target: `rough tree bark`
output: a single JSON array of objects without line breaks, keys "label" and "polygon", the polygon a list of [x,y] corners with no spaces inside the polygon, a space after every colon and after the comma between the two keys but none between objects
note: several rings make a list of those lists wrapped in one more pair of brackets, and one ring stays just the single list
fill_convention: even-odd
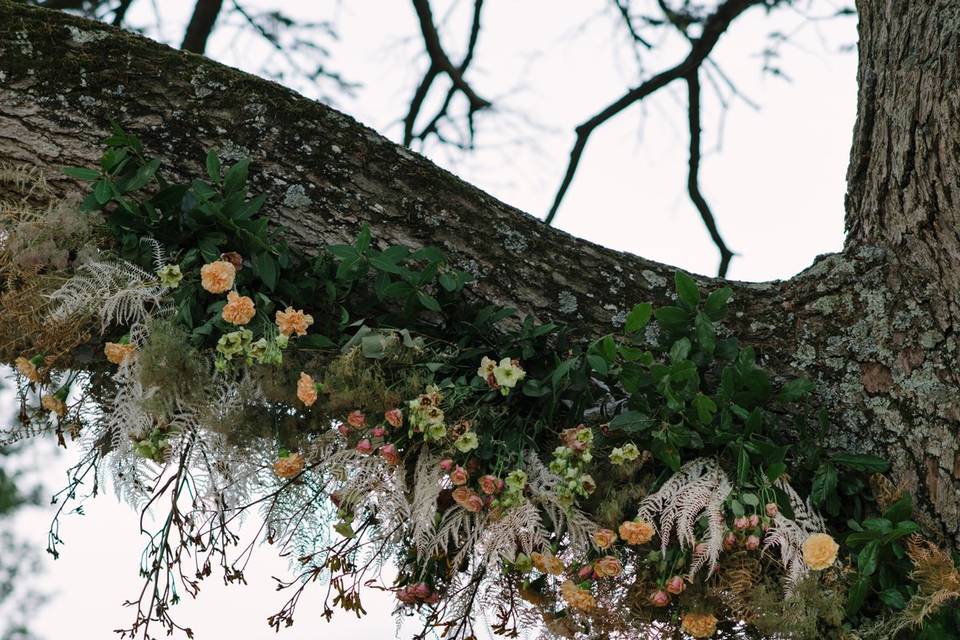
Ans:
[{"label": "rough tree bark", "polygon": [[[369,223],[378,241],[418,246],[429,243],[444,247],[456,264],[479,277],[471,295],[547,319],[569,322],[586,337],[615,330],[634,303],[671,297],[672,268],[570,237],[493,198],[340,113],[265,81],[104,25],[0,0],[0,161],[38,164],[65,195],[78,185],[57,175],[57,166],[92,164],[112,118],[143,139],[152,152],[198,174],[206,148],[217,147],[226,161],[249,155],[255,162],[255,187],[269,194],[270,215],[294,245],[306,251],[353,238],[362,222]],[[890,458],[896,477],[915,493],[932,523],[956,548],[960,543],[960,375],[956,329],[960,316],[960,0],[858,0],[861,17],[860,103],[850,168],[847,207],[848,244],[843,253],[819,257],[812,267],[790,280],[765,283],[729,283],[735,291],[733,330],[757,348],[768,368],[780,376],[807,375],[818,383],[818,400],[831,416],[831,446]]]}]

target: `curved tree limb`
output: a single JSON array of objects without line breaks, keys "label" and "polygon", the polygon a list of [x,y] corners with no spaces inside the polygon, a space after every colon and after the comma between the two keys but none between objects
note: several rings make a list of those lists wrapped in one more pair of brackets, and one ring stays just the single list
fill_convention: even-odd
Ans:
[{"label": "curved tree limb", "polygon": [[203,55],[206,49],[207,41],[213,29],[222,8],[222,0],[197,0],[180,49]]},{"label": "curved tree limb", "polygon": [[[514,306],[523,314],[566,323],[575,335],[589,340],[619,330],[634,303],[670,303],[674,268],[576,239],[506,205],[336,111],[275,84],[104,25],[7,0],[0,0],[0,162],[34,165],[64,198],[77,192],[78,184],[58,172],[63,165],[87,166],[96,162],[113,118],[142,140],[151,153],[186,176],[201,175],[207,148],[216,148],[226,163],[248,155],[252,161],[251,188],[266,195],[271,225],[297,250],[311,255],[327,244],[352,241],[362,224],[369,224],[377,245],[439,246],[455,268],[469,270],[477,279],[468,292],[475,303]],[[944,249],[939,262],[922,262],[907,238],[903,245],[869,234],[909,223],[915,234],[951,221],[956,209],[927,209],[927,217],[901,217],[881,199],[880,208],[861,213],[868,192],[857,182],[848,216],[857,236],[845,253],[822,257],[810,269],[786,282],[728,284],[735,290],[730,330],[756,349],[766,369],[779,379],[804,375],[814,380],[826,421],[820,436],[831,447],[886,456],[892,463],[896,479],[913,492],[926,517],[955,547],[960,545],[960,378],[955,362],[960,349],[960,314],[954,288],[944,287],[960,270],[949,252],[953,237],[924,234],[924,247]],[[903,103],[903,75],[898,71],[871,86],[871,117],[863,116],[854,155],[854,175],[883,177],[886,154],[861,155],[868,144],[881,144],[884,110]],[[876,0],[861,0],[871,14],[861,28],[907,33],[912,26],[931,22],[935,8],[914,2],[910,12],[887,15]],[[944,85],[931,107],[941,144],[930,149],[960,148],[960,127],[955,127],[955,86]],[[946,174],[930,164],[922,178],[951,189],[957,182],[956,164]],[[960,74],[960,63],[943,52],[940,63]],[[704,289],[719,285],[715,279],[697,278]],[[914,159],[929,149],[918,141]],[[929,66],[917,66],[910,73],[928,73]],[[908,180],[919,180],[921,172],[912,169]]]}]

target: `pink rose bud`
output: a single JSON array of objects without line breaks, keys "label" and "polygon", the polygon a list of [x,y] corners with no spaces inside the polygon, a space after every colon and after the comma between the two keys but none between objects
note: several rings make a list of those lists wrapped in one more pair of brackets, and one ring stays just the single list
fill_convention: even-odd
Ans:
[{"label": "pink rose bud", "polygon": [[741,530],[748,528],[749,524],[749,519],[745,516],[735,518],[734,525],[736,529]]},{"label": "pink rose bud", "polygon": [[421,582],[411,587],[411,591],[414,596],[419,599],[427,598],[431,593],[431,589],[425,582]]},{"label": "pink rose bud", "polygon": [[345,424],[341,424],[339,425],[338,425],[337,429],[340,434],[344,436],[348,436],[350,432],[349,427]]},{"label": "pink rose bud", "polygon": [[454,465],[454,461],[448,458],[440,461],[439,466],[442,471],[446,472],[450,472]]},{"label": "pink rose bud", "polygon": [[652,594],[649,599],[653,606],[660,607],[664,607],[670,604],[670,596],[667,592],[662,590],[658,590]]},{"label": "pink rose bud", "polygon": [[357,451],[365,455],[371,454],[374,450],[373,446],[369,439],[364,438],[357,443],[356,448]]},{"label": "pink rose bud", "polygon": [[494,495],[499,491],[500,483],[499,479],[492,475],[483,475],[479,480],[479,484],[482,492],[488,495]]},{"label": "pink rose bud", "polygon": [[578,577],[582,579],[591,579],[594,573],[592,565],[585,565],[578,570]]},{"label": "pink rose bud", "polygon": [[753,551],[759,548],[760,544],[760,538],[755,535],[751,535],[746,538],[745,544],[745,548],[748,550]]},{"label": "pink rose bud", "polygon": [[351,427],[358,428],[365,426],[366,422],[366,417],[362,412],[358,410],[354,410],[348,415],[347,420],[348,423]]},{"label": "pink rose bud", "polygon": [[768,517],[773,518],[777,516],[779,511],[777,503],[768,503],[765,507],[765,512]]},{"label": "pink rose bud", "polygon": [[736,536],[733,532],[727,532],[724,537],[723,542],[723,546],[724,550],[729,551],[733,550],[735,546],[737,541]]},{"label": "pink rose bud", "polygon": [[380,455],[390,464],[397,465],[400,461],[400,457],[395,445],[391,443],[383,445],[380,449]]},{"label": "pink rose bud", "polygon": [[377,426],[371,430],[371,436],[378,438],[383,437],[385,433],[385,429],[381,426]]},{"label": "pink rose bud", "polygon": [[399,601],[407,605],[414,604],[416,600],[416,598],[411,591],[409,587],[405,587],[400,589],[396,591],[396,596]]},{"label": "pink rose bud", "polygon": [[684,591],[685,587],[685,582],[681,576],[675,575],[668,580],[666,586],[666,590],[673,595],[678,595]]},{"label": "pink rose bud", "polygon": [[752,528],[756,528],[759,524],[759,516],[756,514],[752,514],[749,518],[749,527]]},{"label": "pink rose bud", "polygon": [[385,419],[389,425],[395,428],[402,426],[403,419],[400,409],[393,408],[385,412]]},{"label": "pink rose bud", "polygon": [[462,467],[458,465],[453,470],[450,474],[450,478],[454,485],[458,486],[466,484],[469,478],[468,472]]}]

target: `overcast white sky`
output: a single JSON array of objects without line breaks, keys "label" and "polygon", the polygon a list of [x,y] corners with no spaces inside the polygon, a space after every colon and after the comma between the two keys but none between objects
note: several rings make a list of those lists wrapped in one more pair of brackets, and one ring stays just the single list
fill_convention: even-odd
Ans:
[{"label": "overcast white sky", "polygon": [[[786,278],[808,266],[816,255],[837,250],[842,246],[844,177],[855,111],[856,54],[839,51],[855,41],[855,19],[809,20],[789,8],[770,19],[756,8],[736,23],[717,48],[715,59],[760,110],[735,99],[726,115],[721,149],[717,150],[720,111],[714,93],[705,85],[704,159],[701,183],[729,246],[738,253],[728,275],[739,280]],[[484,11],[484,29],[469,78],[478,92],[494,100],[499,113],[480,119],[479,152],[470,157],[428,148],[430,158],[503,200],[542,218],[564,170],[574,126],[609,103],[638,78],[637,69],[605,0],[487,0]],[[557,218],[559,228],[598,243],[706,274],[715,274],[718,256],[685,193],[687,139],[683,109],[685,91],[681,85],[623,113],[594,134],[576,179]],[[48,560],[40,586],[52,592],[54,600],[34,621],[35,630],[50,640],[110,638],[132,615],[121,603],[139,592],[137,569],[141,547],[135,514],[108,494],[86,506],[87,516],[67,519],[61,535],[67,541],[59,561]],[[340,37],[329,44],[332,68],[363,84],[355,98],[337,96],[338,107],[397,141],[410,94],[425,66],[413,11],[408,2],[248,1],[247,6],[275,7],[310,20],[333,19]],[[204,640],[228,637],[253,640],[276,637],[264,621],[285,599],[274,591],[270,575],[285,575],[286,565],[264,546],[247,574],[249,587],[225,587],[211,577],[197,601],[179,605],[179,616]],[[363,600],[370,615],[359,621],[344,613],[328,624],[307,596],[294,627],[280,633],[287,640],[325,638],[381,639],[395,635],[391,598],[372,591]],[[216,34],[208,50],[212,57],[245,69],[282,64],[266,46],[252,45],[227,27]],[[449,21],[449,50],[458,60],[471,3],[434,0],[435,15]],[[772,30],[794,34],[783,48],[780,63],[793,82],[762,74],[759,54]],[[47,446],[33,451],[49,490],[58,489],[75,451],[56,457]],[[164,0],[161,37],[179,42],[192,2]],[[40,508],[17,518],[18,532],[43,547],[50,511]],[[660,69],[683,52],[682,43],[668,42],[665,53],[647,60],[648,73]],[[134,6],[134,23],[155,24],[149,1],[139,0]],[[843,2],[813,0],[810,15],[831,15]]]}]

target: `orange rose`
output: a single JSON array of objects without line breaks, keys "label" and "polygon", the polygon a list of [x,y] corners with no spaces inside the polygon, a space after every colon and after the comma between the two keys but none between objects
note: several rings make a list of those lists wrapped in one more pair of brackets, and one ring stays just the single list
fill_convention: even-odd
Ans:
[{"label": "orange rose", "polygon": [[544,553],[534,552],[530,556],[534,566],[542,572],[552,575],[559,575],[563,573],[564,567],[562,561],[553,554],[548,552]]},{"label": "orange rose", "polygon": [[301,371],[297,386],[297,397],[307,406],[312,406],[316,401],[318,397],[316,384],[311,376]]},{"label": "orange rose", "polygon": [[236,325],[245,325],[255,316],[255,306],[251,298],[245,296],[241,296],[234,291],[229,291],[227,298],[228,302],[224,307],[222,313],[223,320]]},{"label": "orange rose", "polygon": [[281,333],[287,336],[290,336],[295,333],[299,336],[305,335],[309,326],[313,324],[314,320],[312,315],[306,314],[301,310],[296,310],[292,307],[288,306],[285,311],[277,311],[275,315],[275,321]]},{"label": "orange rose", "polygon": [[572,607],[576,609],[585,610],[593,609],[596,605],[595,599],[589,591],[582,588],[572,581],[568,580],[561,585],[561,594],[564,600]]},{"label": "orange rose", "polygon": [[284,479],[288,479],[296,476],[303,470],[305,463],[303,456],[299,453],[293,453],[285,457],[280,458],[273,464],[273,470],[277,476]]},{"label": "orange rose", "polygon": [[210,293],[218,294],[230,290],[233,286],[236,273],[236,268],[232,263],[222,260],[204,265],[201,269],[201,283],[203,288]]},{"label": "orange rose", "polygon": [[110,363],[119,365],[128,358],[134,356],[137,348],[132,344],[125,344],[108,342],[105,346],[104,353]]},{"label": "orange rose", "polygon": [[593,566],[594,572],[600,577],[617,577],[622,571],[622,566],[619,560],[612,556],[604,556],[596,561]]},{"label": "orange rose", "polygon": [[707,613],[687,612],[683,614],[681,622],[681,629],[694,638],[707,638],[712,636],[716,632],[717,618],[711,614]]},{"label": "orange rose", "polygon": [[619,528],[620,537],[629,544],[634,545],[640,545],[649,543],[653,538],[655,531],[653,525],[645,521],[629,521],[621,524]]},{"label": "orange rose", "polygon": [[592,537],[597,547],[602,550],[610,547],[617,541],[617,534],[609,529],[602,528],[594,532]]}]

